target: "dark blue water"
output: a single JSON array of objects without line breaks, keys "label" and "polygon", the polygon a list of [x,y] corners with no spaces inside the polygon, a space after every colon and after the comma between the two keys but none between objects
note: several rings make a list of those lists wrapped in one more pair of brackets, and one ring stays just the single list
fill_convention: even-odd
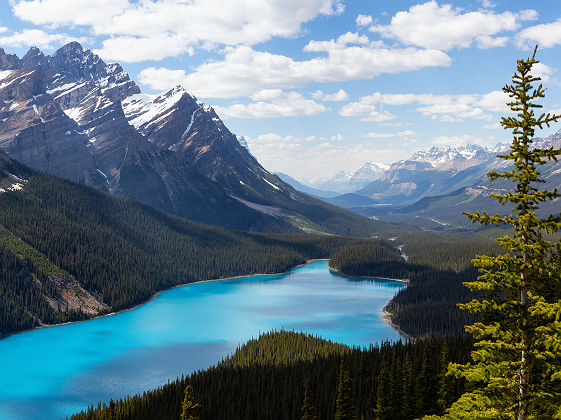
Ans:
[{"label": "dark blue water", "polygon": [[272,329],[304,331],[350,345],[361,345],[399,338],[398,334],[382,320],[382,307],[402,287],[402,283],[384,280],[346,278],[328,270],[327,261],[319,261],[295,269],[287,274],[249,277],[183,286],[164,292],[148,303],[134,310],[98,319],[14,335],[0,341],[0,420],[35,419],[45,420],[62,418],[95,403],[156,387],[178,376],[211,366],[249,339]]}]

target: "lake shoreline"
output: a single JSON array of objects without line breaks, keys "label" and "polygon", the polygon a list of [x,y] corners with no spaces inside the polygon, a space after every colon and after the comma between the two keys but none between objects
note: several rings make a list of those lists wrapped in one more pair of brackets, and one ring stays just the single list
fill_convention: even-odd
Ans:
[{"label": "lake shoreline", "polygon": [[[382,310],[382,319],[392,328],[400,335],[408,340],[415,341],[414,337],[413,337],[406,333],[394,323],[391,319],[391,313],[386,310],[385,306]],[[346,277],[358,278],[371,279],[379,279],[391,281],[395,281],[403,283],[408,284],[410,283],[409,279],[400,279],[379,277],[365,276],[354,276],[348,275],[332,267],[328,263],[328,269]],[[391,300],[388,301],[388,305]]]},{"label": "lake shoreline", "polygon": [[[162,293],[181,287],[198,284],[231,280],[248,277],[285,275],[300,267],[319,261],[329,261],[329,259],[311,259],[304,263],[298,264],[283,272],[275,273],[262,273],[234,276],[223,278],[210,279],[176,285],[156,292],[147,300],[131,307],[105,314],[99,315],[86,319],[55,324],[45,324],[32,328],[3,335],[0,335],[0,341],[13,335],[29,332],[36,330],[74,324],[112,316],[134,310],[143,305],[150,303]],[[367,276],[354,276],[346,274],[332,267],[328,263],[328,269],[342,276],[353,278],[376,279],[395,281],[408,284],[410,280]],[[390,315],[384,308],[382,318],[386,323],[402,336],[411,340],[413,338],[406,334],[390,320]]]},{"label": "lake shoreline", "polygon": [[373,279],[383,280],[394,281],[408,284],[410,283],[409,279],[401,279],[391,278],[376,276],[359,276],[346,274],[343,272],[339,271],[339,270],[328,265],[328,269],[346,277],[356,278]]},{"label": "lake shoreline", "polygon": [[17,331],[2,335],[0,335],[0,340],[2,340],[13,335],[29,332],[36,330],[61,326],[90,321],[91,320],[99,319],[131,311],[154,300],[160,294],[173,289],[185,286],[211,282],[231,280],[247,277],[284,275],[288,274],[295,269],[318,261],[329,261],[329,259],[312,259],[307,261],[304,263],[298,264],[283,272],[277,273],[262,273],[243,275],[221,278],[202,280],[186,283],[179,284],[156,292],[147,300],[137,304],[131,307],[108,313],[91,317],[86,319],[54,324],[40,324],[39,326],[31,328],[25,330]]}]

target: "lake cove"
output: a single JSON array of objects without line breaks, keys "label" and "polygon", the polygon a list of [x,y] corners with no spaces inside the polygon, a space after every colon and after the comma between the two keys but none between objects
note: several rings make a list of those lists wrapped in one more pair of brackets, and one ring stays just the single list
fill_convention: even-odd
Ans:
[{"label": "lake cove", "polygon": [[404,284],[396,281],[345,277],[329,270],[327,261],[316,261],[281,275],[263,275],[186,285],[163,292],[149,302],[133,310],[102,318],[12,335],[0,341],[0,420],[29,419],[61,419],[100,401],[105,401],[157,387],[168,380],[215,364],[241,344],[263,332],[275,329],[302,331],[347,344],[365,346],[376,342],[399,339],[399,335],[383,319],[382,308]]}]

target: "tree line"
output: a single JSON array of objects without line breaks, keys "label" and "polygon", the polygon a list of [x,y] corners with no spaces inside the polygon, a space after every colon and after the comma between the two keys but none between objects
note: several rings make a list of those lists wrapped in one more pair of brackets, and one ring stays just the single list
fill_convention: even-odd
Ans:
[{"label": "tree line", "polygon": [[192,401],[201,404],[196,416],[206,420],[219,419],[302,419],[304,414],[321,419],[337,418],[346,419],[413,419],[429,413],[440,414],[464,391],[464,382],[444,375],[449,361],[463,362],[469,358],[470,340],[467,336],[457,336],[427,340],[387,342],[365,348],[349,347],[301,333],[281,331],[268,333],[248,342],[216,366],[173,381],[155,390],[92,407],[70,418],[74,420],[137,419],[180,419],[187,384],[192,387]]}]

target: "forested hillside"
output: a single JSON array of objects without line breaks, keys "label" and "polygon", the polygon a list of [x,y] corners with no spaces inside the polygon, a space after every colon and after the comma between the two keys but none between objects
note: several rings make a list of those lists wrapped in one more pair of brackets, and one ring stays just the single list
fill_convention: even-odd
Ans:
[{"label": "forested hillside", "polygon": [[0,169],[5,187],[0,194],[0,289],[0,335],[40,325],[85,318],[130,307],[147,300],[156,292],[176,285],[202,280],[258,273],[278,273],[312,258],[327,258],[335,251],[346,246],[381,241],[373,239],[355,239],[337,236],[269,235],[244,232],[190,222],[127,199],[117,198],[88,187],[32,171],[4,157],[4,170]]},{"label": "forested hillside", "polygon": [[389,248],[383,257],[369,246],[348,247],[334,254],[329,264],[349,275],[366,276],[378,276],[409,280],[408,288],[401,289],[385,308],[391,315],[392,322],[409,335],[415,337],[462,333],[464,325],[473,321],[472,315],[457,308],[457,302],[468,302],[474,295],[461,283],[474,280],[479,274],[470,261],[478,254],[495,255],[499,250],[494,238],[504,235],[504,231],[497,229],[472,233],[444,232],[421,232],[411,235],[404,235],[397,240],[408,260],[402,257],[396,248]]},{"label": "forested hillside", "polygon": [[[73,420],[96,420],[115,419],[124,420],[179,419],[186,384],[193,385],[195,401],[201,404],[200,419],[211,420],[225,419],[238,420],[301,419],[305,393],[305,382],[309,384],[309,402],[318,419],[333,419],[338,409],[336,401],[341,396],[353,405],[352,411],[356,419],[414,419],[423,415],[440,413],[463,392],[463,383],[443,375],[448,361],[466,361],[470,346],[469,338],[460,336],[428,341],[384,343],[364,349],[351,348],[299,333],[287,332],[267,333],[245,344],[233,355],[214,367],[167,384],[156,390],[122,400],[98,406],[73,416]],[[342,395],[338,390],[341,365],[351,379],[350,391]]]}]

